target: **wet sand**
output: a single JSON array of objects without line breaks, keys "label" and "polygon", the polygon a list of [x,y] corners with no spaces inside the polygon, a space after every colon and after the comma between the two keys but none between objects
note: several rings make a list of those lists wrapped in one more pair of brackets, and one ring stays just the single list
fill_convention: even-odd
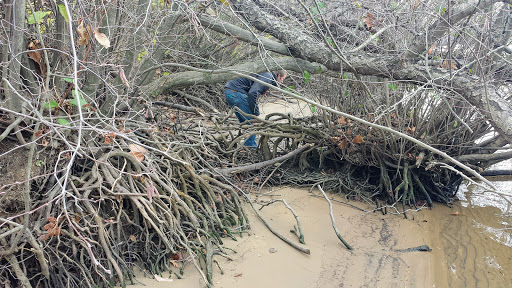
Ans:
[{"label": "wet sand", "polygon": [[[285,199],[299,216],[305,237],[306,247],[311,250],[311,255],[302,254],[273,235],[254,214],[250,207],[246,207],[252,223],[251,234],[235,241],[227,239],[224,245],[238,252],[231,255],[234,261],[229,261],[219,256],[215,256],[224,271],[223,276],[215,266],[213,280],[215,287],[357,287],[447,287],[447,278],[436,274],[434,263],[441,252],[439,247],[433,247],[428,231],[429,226],[437,225],[429,218],[430,213],[417,213],[414,220],[408,220],[396,215],[383,215],[379,212],[364,212],[339,203],[333,203],[333,212],[338,229],[346,241],[353,246],[354,250],[350,251],[338,240],[332,227],[327,203],[325,199],[313,196],[307,190],[288,187],[273,190],[266,199]],[[275,203],[262,209],[262,213],[269,223],[282,234],[298,243],[297,237],[290,231],[295,224],[294,217],[282,203]],[[150,287],[205,287],[194,268],[186,270],[186,280],[174,280],[172,284],[139,277],[138,280]],[[426,244],[433,248],[434,252],[398,252],[397,250],[410,248]],[[372,207],[361,202],[349,202],[366,210]],[[317,190],[312,193],[320,196]],[[132,287],[144,287],[142,284]],[[269,251],[276,249],[275,254]]]}]

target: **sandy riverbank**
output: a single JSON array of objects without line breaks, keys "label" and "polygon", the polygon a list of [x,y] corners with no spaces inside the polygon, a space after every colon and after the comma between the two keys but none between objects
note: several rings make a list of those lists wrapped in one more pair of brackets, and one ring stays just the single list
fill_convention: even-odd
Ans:
[{"label": "sandy riverbank", "polygon": [[[335,203],[333,209],[337,226],[344,239],[354,247],[353,251],[347,250],[337,238],[332,228],[327,203],[325,199],[312,196],[307,190],[287,187],[273,190],[266,198],[285,199],[299,216],[305,236],[306,245],[311,251],[311,255],[302,254],[279,239],[270,232],[247,206],[247,210],[252,222],[251,236],[245,236],[235,241],[227,239],[224,244],[238,252],[232,255],[234,261],[229,261],[219,256],[215,256],[224,271],[222,276],[219,269],[214,268],[214,287],[323,287],[447,287],[445,268],[433,264],[444,257],[438,243],[429,238],[430,231],[436,230],[434,221],[430,219],[431,213],[424,211],[414,216],[415,220],[408,220],[396,215],[383,215],[379,212],[366,213],[343,204]],[[295,223],[293,216],[283,204],[276,203],[262,209],[262,213],[274,228],[290,239],[297,239],[290,231]],[[137,279],[149,287],[205,287],[197,272],[192,267],[186,271],[186,279],[174,280],[172,284],[139,277]],[[425,244],[433,248],[433,252],[414,252],[405,253],[395,251]],[[360,202],[350,202],[364,209],[371,209],[370,205]],[[268,252],[273,248],[278,250],[274,253]],[[132,287],[145,287],[140,284]],[[436,272],[439,267],[441,273]]]}]

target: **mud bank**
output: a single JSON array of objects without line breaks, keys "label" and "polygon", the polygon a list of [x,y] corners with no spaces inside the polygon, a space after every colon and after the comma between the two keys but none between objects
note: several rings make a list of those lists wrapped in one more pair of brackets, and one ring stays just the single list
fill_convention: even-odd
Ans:
[{"label": "mud bank", "polygon": [[[418,213],[409,213],[415,220],[407,220],[400,216],[375,212],[364,212],[340,203],[334,203],[333,212],[338,228],[344,239],[354,247],[353,251],[347,250],[336,236],[332,228],[327,202],[323,199],[312,195],[321,195],[316,190],[311,194],[307,190],[287,187],[274,190],[261,199],[285,199],[299,216],[305,238],[306,245],[311,251],[311,255],[302,254],[280,240],[270,232],[247,206],[247,210],[252,222],[250,236],[245,236],[237,241],[226,240],[225,245],[238,253],[231,255],[234,261],[229,261],[219,256],[215,256],[224,271],[223,276],[218,268],[214,269],[214,283],[216,287],[368,287],[448,287],[446,273],[437,274],[436,264],[443,253],[427,231],[438,231],[430,226],[438,225],[432,220],[430,211],[425,210]],[[262,213],[271,225],[285,236],[298,241],[296,236],[290,231],[295,224],[295,219],[288,209],[279,202],[263,208]],[[150,287],[205,287],[197,273],[190,264],[184,275],[187,279],[175,279],[172,284],[139,277],[136,279]],[[430,252],[401,252],[397,251],[426,244],[434,250]],[[371,209],[371,206],[361,202],[349,202],[364,209]],[[133,287],[144,287],[141,283]]]}]

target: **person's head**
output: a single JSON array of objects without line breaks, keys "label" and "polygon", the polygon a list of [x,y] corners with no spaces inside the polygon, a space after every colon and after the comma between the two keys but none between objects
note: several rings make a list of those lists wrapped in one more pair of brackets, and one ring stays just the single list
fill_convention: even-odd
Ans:
[{"label": "person's head", "polygon": [[278,83],[283,83],[283,82],[287,76],[287,72],[284,70],[279,70],[275,72],[275,73],[277,77],[277,79],[276,79]]}]

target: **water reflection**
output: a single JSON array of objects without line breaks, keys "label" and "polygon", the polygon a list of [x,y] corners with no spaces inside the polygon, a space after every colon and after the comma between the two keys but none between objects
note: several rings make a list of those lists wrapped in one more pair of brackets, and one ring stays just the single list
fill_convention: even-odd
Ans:
[{"label": "water reflection", "polygon": [[499,194],[486,190],[479,186],[475,185],[466,186],[462,184],[456,196],[460,200],[463,207],[495,207],[499,208],[504,216],[512,216],[512,211],[511,207],[512,199],[512,178],[508,176],[504,177],[493,177],[492,182],[501,194]]},{"label": "water reflection", "polygon": [[[460,186],[457,196],[458,200],[451,209],[442,207],[439,211],[441,224],[440,239],[449,270],[448,275],[449,287],[512,287],[512,277],[510,273],[512,269],[512,232],[512,177],[508,176],[487,178],[497,187],[500,194],[488,191],[476,185]],[[499,169],[510,169],[511,163],[506,163],[507,167],[499,167]],[[453,212],[459,212],[456,217]]]},{"label": "water reflection", "polygon": [[512,228],[495,228],[484,225],[475,221],[475,227],[485,232],[491,239],[509,247],[512,247],[512,243],[511,230]]}]

